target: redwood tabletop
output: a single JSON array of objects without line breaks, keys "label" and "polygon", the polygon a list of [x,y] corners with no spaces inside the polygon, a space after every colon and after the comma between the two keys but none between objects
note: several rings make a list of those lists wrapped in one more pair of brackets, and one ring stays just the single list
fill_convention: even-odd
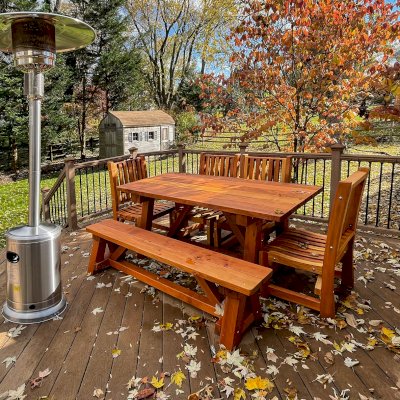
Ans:
[{"label": "redwood tabletop", "polygon": [[118,190],[135,194],[147,198],[168,200],[181,204],[204,207],[229,213],[278,222],[284,221],[296,210],[322,191],[322,187],[289,183],[272,182],[232,178],[176,173],[168,173],[118,186]]}]

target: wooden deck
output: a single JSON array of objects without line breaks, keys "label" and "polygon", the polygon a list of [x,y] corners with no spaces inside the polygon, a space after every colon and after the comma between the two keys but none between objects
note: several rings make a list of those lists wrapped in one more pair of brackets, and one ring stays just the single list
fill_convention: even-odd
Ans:
[{"label": "wooden deck", "polygon": [[[214,357],[218,342],[213,332],[214,324],[210,318],[189,320],[189,316],[198,316],[199,312],[161,293],[155,298],[143,290],[144,284],[124,279],[122,274],[110,269],[90,280],[87,279],[86,271],[91,242],[88,233],[81,231],[75,234],[65,233],[63,241],[65,248],[62,258],[63,286],[69,305],[63,318],[40,324],[26,326],[18,337],[12,338],[7,335],[8,331],[17,325],[2,323],[0,333],[0,362],[9,357],[16,357],[14,366],[0,365],[0,394],[26,384],[26,399],[50,399],[55,400],[92,399],[96,389],[101,389],[97,397],[116,400],[128,398],[127,382],[133,377],[160,377],[160,373],[182,370],[186,377],[179,391],[166,375],[164,388],[170,399],[187,399],[189,395],[209,385],[213,387],[213,398],[227,398],[223,390],[230,378],[235,380],[229,385],[234,388],[244,388],[244,381],[232,374],[232,365]],[[328,399],[337,394],[333,399],[400,399],[400,356],[386,348],[379,332],[382,326],[393,329],[400,328],[400,277],[394,272],[400,270],[400,246],[398,241],[389,238],[363,235],[367,242],[360,241],[357,277],[375,277],[372,281],[357,280],[356,291],[362,299],[370,300],[372,309],[362,314],[358,306],[343,311],[363,319],[357,329],[347,326],[341,329],[318,319],[315,313],[307,313],[308,319],[294,308],[281,308],[281,303],[269,306],[269,315],[275,317],[272,328],[255,327],[247,333],[240,346],[241,352],[253,366],[255,375],[273,380],[274,387],[270,395],[259,393],[259,399],[296,399]],[[344,351],[334,355],[334,345],[318,341],[310,335],[317,332],[328,335],[327,340],[338,343],[356,343],[354,352]],[[41,386],[31,390],[29,380],[48,368],[52,372],[42,380]],[[185,368],[190,358],[202,364],[196,378],[191,377]],[[4,253],[0,260],[0,301],[5,299]],[[194,355],[177,358],[186,342],[197,348]],[[160,323],[173,323],[173,328],[159,332],[151,330]],[[358,346],[366,345],[371,334],[378,340],[371,351]],[[187,332],[187,327],[199,334],[194,338],[183,338],[181,332]],[[360,362],[351,368],[344,365],[346,357]],[[302,328],[307,334],[289,332],[289,326]],[[334,382],[322,384],[324,374],[331,374]],[[383,321],[377,326],[368,322],[377,320]],[[247,392],[247,399],[253,398],[254,391]],[[300,342],[295,345],[290,337],[296,337]],[[305,346],[301,342],[309,345],[310,355]],[[92,313],[99,307],[103,312]],[[275,358],[268,349],[274,349]],[[298,352],[306,349],[302,357]]]}]

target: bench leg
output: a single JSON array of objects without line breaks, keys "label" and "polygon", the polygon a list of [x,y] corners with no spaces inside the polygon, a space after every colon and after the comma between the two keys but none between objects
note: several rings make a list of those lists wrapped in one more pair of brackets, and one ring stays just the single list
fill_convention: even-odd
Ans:
[{"label": "bench leg", "polygon": [[88,272],[89,274],[93,274],[97,272],[97,264],[105,259],[106,244],[105,240],[95,236],[93,238],[93,244],[88,266]]},{"label": "bench leg", "polygon": [[220,339],[220,343],[226,347],[230,352],[238,343],[239,345],[242,335],[242,324],[244,315],[246,300],[246,296],[233,292],[229,292],[226,297],[225,301],[224,314],[222,318],[221,326]]}]

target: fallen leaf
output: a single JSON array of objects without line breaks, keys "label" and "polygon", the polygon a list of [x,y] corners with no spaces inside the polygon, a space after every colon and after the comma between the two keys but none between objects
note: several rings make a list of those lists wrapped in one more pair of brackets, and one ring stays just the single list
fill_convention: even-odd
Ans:
[{"label": "fallen leaf", "polygon": [[93,308],[92,313],[94,315],[98,315],[96,314],[101,313],[105,311],[100,307],[98,307],[94,309]]},{"label": "fallen leaf", "polygon": [[354,366],[359,364],[359,361],[357,360],[353,360],[349,357],[346,357],[344,361],[344,363],[347,367],[352,368]]},{"label": "fallen leaf", "polygon": [[268,393],[272,391],[274,387],[274,384],[268,379],[267,378],[263,379],[261,377],[257,376],[253,378],[247,378],[245,384],[246,389],[250,391],[255,390],[266,390]]},{"label": "fallen leaf", "polygon": [[0,399],[13,400],[22,400],[26,398],[27,396],[28,395],[24,394],[25,390],[25,384],[24,384],[20,386],[15,390],[9,390],[1,394],[0,395]]},{"label": "fallen leaf", "polygon": [[344,317],[345,316],[347,324],[352,327],[355,328],[357,328],[358,325],[355,318],[353,314],[347,313],[343,313]]},{"label": "fallen leaf", "polygon": [[158,379],[157,377],[153,376],[150,383],[154,388],[158,389],[164,386],[164,378]]},{"label": "fallen leaf", "polygon": [[120,356],[121,352],[121,350],[116,348],[114,348],[111,353],[112,353],[113,358],[116,358]]},{"label": "fallen leaf", "polygon": [[324,356],[324,359],[328,364],[333,365],[335,361],[334,358],[333,354],[331,352],[327,352]]},{"label": "fallen leaf", "polygon": [[374,327],[379,326],[382,322],[382,320],[370,320],[369,322],[369,326],[370,325]]},{"label": "fallen leaf", "polygon": [[2,363],[5,363],[6,369],[9,367],[14,365],[16,361],[16,357],[14,356],[12,357],[8,357],[3,360]]},{"label": "fallen leaf", "polygon": [[95,389],[93,393],[93,397],[100,398],[104,395],[104,392],[100,389]]},{"label": "fallen leaf", "polygon": [[136,397],[137,400],[140,400],[145,399],[151,396],[155,393],[155,389],[153,388],[147,388],[139,391]]},{"label": "fallen leaf", "polygon": [[183,386],[182,385],[183,382],[186,378],[185,374],[180,370],[175,372],[174,372],[171,377],[171,382],[178,386],[179,388]]},{"label": "fallen leaf", "polygon": [[7,336],[11,337],[9,338],[14,338],[19,336],[26,327],[27,326],[20,325],[19,326],[11,328],[7,333]]}]

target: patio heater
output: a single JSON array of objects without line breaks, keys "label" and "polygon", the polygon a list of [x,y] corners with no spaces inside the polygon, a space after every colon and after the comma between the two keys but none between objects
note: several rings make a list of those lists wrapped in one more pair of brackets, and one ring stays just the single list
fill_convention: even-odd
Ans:
[{"label": "patio heater", "polygon": [[12,228],[6,233],[7,299],[3,307],[3,315],[7,320],[18,323],[36,323],[50,319],[64,311],[66,307],[66,301],[62,293],[60,270],[60,244],[61,226],[40,222],[41,118],[41,104],[44,94],[44,73],[54,66],[57,52],[66,52],[85,47],[95,39],[95,32],[90,26],[76,19],[56,14],[35,12],[0,13],[0,51],[13,53],[15,67],[24,73],[24,93],[27,97],[29,105],[29,202],[28,225]]}]

